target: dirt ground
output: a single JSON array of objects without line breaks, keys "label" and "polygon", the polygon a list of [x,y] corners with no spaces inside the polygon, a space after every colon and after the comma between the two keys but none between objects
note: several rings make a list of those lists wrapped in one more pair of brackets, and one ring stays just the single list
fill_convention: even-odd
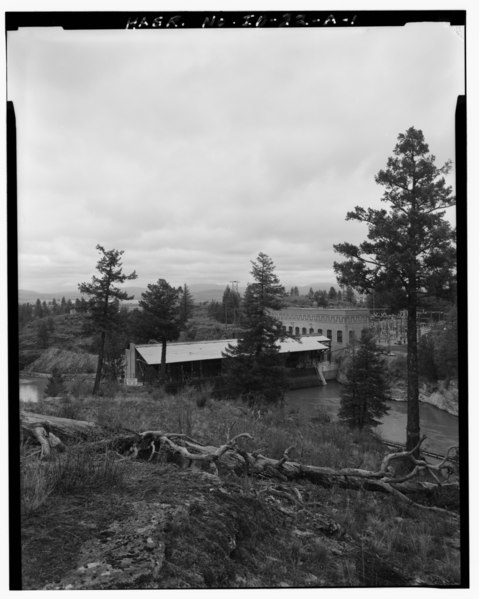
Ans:
[{"label": "dirt ground", "polygon": [[24,589],[105,589],[311,587],[346,586],[409,586],[413,581],[391,567],[365,545],[353,539],[320,506],[323,490],[302,488],[318,506],[305,510],[284,496],[273,481],[257,481],[235,476],[220,477],[206,472],[180,469],[172,464],[129,462],[124,465],[127,470],[124,483],[108,492],[87,492],[67,496],[55,496],[35,514],[24,518],[22,541],[22,572]]}]

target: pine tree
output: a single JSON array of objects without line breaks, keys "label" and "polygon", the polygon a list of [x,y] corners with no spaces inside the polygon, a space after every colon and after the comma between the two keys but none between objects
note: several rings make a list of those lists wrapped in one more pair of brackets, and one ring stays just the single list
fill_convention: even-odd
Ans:
[{"label": "pine tree", "polygon": [[54,315],[56,315],[60,313],[60,307],[57,302],[55,298],[52,299],[51,307],[52,305],[51,313]]},{"label": "pine tree", "polygon": [[181,288],[177,289],[173,287],[164,279],[160,279],[154,284],[149,284],[146,291],[142,294],[139,304],[143,311],[141,318],[144,327],[148,329],[150,338],[161,342],[162,347],[160,378],[163,383],[166,379],[166,356],[167,342],[178,339],[180,332],[180,296]]},{"label": "pine tree", "polygon": [[450,163],[437,167],[422,132],[411,127],[404,134],[400,134],[394,150],[394,156],[388,158],[386,170],[381,170],[376,176],[376,182],[386,188],[382,200],[389,204],[390,211],[358,208],[347,214],[347,220],[356,220],[368,225],[368,240],[358,246],[348,243],[336,244],[334,249],[346,257],[346,261],[333,264],[340,284],[350,285],[362,293],[387,290],[392,293],[407,311],[407,424],[406,447],[411,451],[420,441],[417,318],[417,310],[423,296],[453,297],[455,290],[456,257],[454,248],[455,234],[450,225],[444,218],[446,208],[455,204],[451,188],[447,186],[444,177],[450,170]]},{"label": "pine tree", "polygon": [[348,285],[346,289],[346,300],[350,305],[354,305],[357,303],[353,288],[349,285]]},{"label": "pine tree", "polygon": [[44,317],[42,304],[40,299],[38,298],[36,301],[34,309],[34,317],[36,318],[40,318]]},{"label": "pine tree", "polygon": [[276,274],[273,262],[267,255],[260,253],[256,261],[252,261],[252,274],[254,281],[247,286],[244,296],[243,307],[243,326],[247,331],[235,346],[229,345],[224,354],[224,383],[227,394],[233,397],[238,396],[255,403],[266,402],[270,403],[282,401],[287,387],[287,378],[282,358],[279,353],[280,348],[278,341],[284,339],[282,323],[274,317],[272,310],[280,309],[285,292]]},{"label": "pine tree", "polygon": [[358,349],[354,347],[351,362],[346,374],[347,382],[341,389],[341,403],[338,418],[352,427],[361,429],[374,427],[380,424],[379,419],[389,411],[385,403],[389,397],[383,361],[380,357],[378,348],[370,331],[363,329]]},{"label": "pine tree", "polygon": [[42,320],[39,324],[37,331],[37,338],[40,348],[44,349],[48,347],[50,339],[50,332],[48,324],[46,320]]},{"label": "pine tree", "polygon": [[99,336],[99,344],[97,370],[92,394],[98,394],[103,371],[103,366],[106,338],[118,324],[120,301],[134,299],[125,292],[121,290],[117,285],[137,278],[136,271],[126,276],[122,271],[122,263],[121,259],[124,252],[116,249],[106,251],[100,244],[95,247],[102,255],[96,266],[100,276],[92,276],[92,283],[80,283],[78,287],[81,293],[90,296],[88,304],[92,323]]},{"label": "pine tree", "polygon": [[44,390],[45,397],[56,397],[65,394],[66,389],[63,377],[60,371],[57,367],[52,368],[52,373]]},{"label": "pine tree", "polygon": [[241,298],[238,292],[227,285],[223,294],[222,305],[224,320],[225,324],[236,324],[240,313]]},{"label": "pine tree", "polygon": [[194,307],[194,301],[191,293],[189,289],[185,283],[183,287],[180,291],[180,323],[183,328],[186,323],[191,317],[193,313]]}]

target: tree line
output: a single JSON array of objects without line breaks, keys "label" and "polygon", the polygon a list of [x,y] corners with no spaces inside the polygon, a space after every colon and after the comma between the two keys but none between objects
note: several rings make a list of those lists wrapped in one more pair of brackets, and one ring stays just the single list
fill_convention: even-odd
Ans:
[{"label": "tree line", "polygon": [[344,288],[337,290],[333,285],[327,290],[314,290],[311,286],[307,294],[301,294],[297,286],[291,287],[289,293],[285,298],[286,305],[299,306],[320,307],[325,308],[346,306],[350,307],[355,306],[361,306],[362,302],[357,296],[352,287],[349,285]]},{"label": "tree line", "polygon": [[30,302],[18,304],[18,311],[19,325],[20,329],[33,320],[75,312],[85,312],[88,308],[88,304],[85,298],[77,298],[73,303],[71,299],[66,300],[64,296],[59,303],[54,297],[50,302],[42,301],[38,298],[32,305]]}]

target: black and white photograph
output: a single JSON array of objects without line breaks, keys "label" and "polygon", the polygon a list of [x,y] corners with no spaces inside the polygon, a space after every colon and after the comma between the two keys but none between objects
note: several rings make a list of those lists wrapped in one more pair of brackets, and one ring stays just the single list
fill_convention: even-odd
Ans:
[{"label": "black and white photograph", "polygon": [[280,589],[409,587],[466,589],[469,585],[466,210],[466,11],[337,11],[319,10],[116,12],[6,12],[10,486],[10,549],[10,589],[30,590]]}]

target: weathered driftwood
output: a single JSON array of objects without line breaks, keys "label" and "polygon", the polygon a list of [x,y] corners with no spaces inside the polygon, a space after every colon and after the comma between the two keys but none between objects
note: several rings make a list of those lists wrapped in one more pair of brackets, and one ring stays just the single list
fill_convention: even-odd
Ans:
[{"label": "weathered driftwood", "polygon": [[[305,480],[326,487],[336,486],[345,488],[362,489],[388,493],[409,504],[418,507],[452,515],[449,510],[433,506],[426,506],[416,502],[410,496],[417,498],[427,498],[438,492],[446,492],[458,495],[459,489],[459,482],[448,482],[451,471],[448,461],[450,454],[457,448],[451,447],[442,461],[437,464],[431,464],[413,456],[425,439],[424,436],[413,450],[392,453],[385,456],[378,471],[372,471],[355,468],[335,469],[321,466],[307,465],[291,460],[290,455],[294,447],[287,448],[280,460],[267,457],[258,452],[248,452],[238,448],[237,441],[242,438],[252,438],[246,433],[238,435],[225,444],[219,447],[203,445],[184,435],[165,433],[158,431],[146,431],[133,441],[129,455],[135,458],[141,457],[151,460],[158,456],[169,454],[179,457],[181,465],[185,467],[197,464],[208,464],[210,468],[225,467],[230,470],[284,481]],[[412,465],[409,473],[402,476],[396,476],[392,467],[393,461],[409,459]],[[431,480],[417,480],[426,472]]]},{"label": "weathered driftwood", "polygon": [[102,429],[97,425],[90,422],[37,414],[29,412],[21,412],[20,423],[21,435],[23,439],[29,439],[38,442],[41,448],[41,457],[49,457],[53,448],[63,452],[66,448],[62,440],[83,439],[91,438],[102,434]]},{"label": "weathered driftwood", "polygon": [[[306,481],[326,487],[337,487],[378,491],[391,494],[402,501],[420,508],[450,514],[454,513],[439,507],[422,505],[415,500],[430,498],[440,493],[458,496],[460,483],[449,480],[451,469],[449,461],[450,454],[458,448],[451,447],[442,461],[437,464],[432,464],[413,456],[425,440],[424,436],[413,450],[386,454],[378,471],[353,468],[337,469],[321,466],[303,464],[290,458],[293,446],[287,448],[280,459],[269,458],[258,451],[247,452],[237,444],[242,439],[253,439],[249,433],[241,433],[221,446],[205,445],[183,434],[167,433],[160,431],[146,431],[142,433],[117,435],[113,441],[105,439],[97,442],[108,446],[121,455],[122,459],[171,460],[183,467],[205,467],[215,472],[221,469],[282,481]],[[41,444],[42,457],[48,457],[52,447],[65,449],[59,438],[98,438],[105,435],[105,430],[94,423],[23,412],[21,416],[21,431]],[[408,473],[401,476],[396,475],[393,465],[397,461],[409,460],[411,464]],[[428,480],[423,480],[426,473]]]}]

